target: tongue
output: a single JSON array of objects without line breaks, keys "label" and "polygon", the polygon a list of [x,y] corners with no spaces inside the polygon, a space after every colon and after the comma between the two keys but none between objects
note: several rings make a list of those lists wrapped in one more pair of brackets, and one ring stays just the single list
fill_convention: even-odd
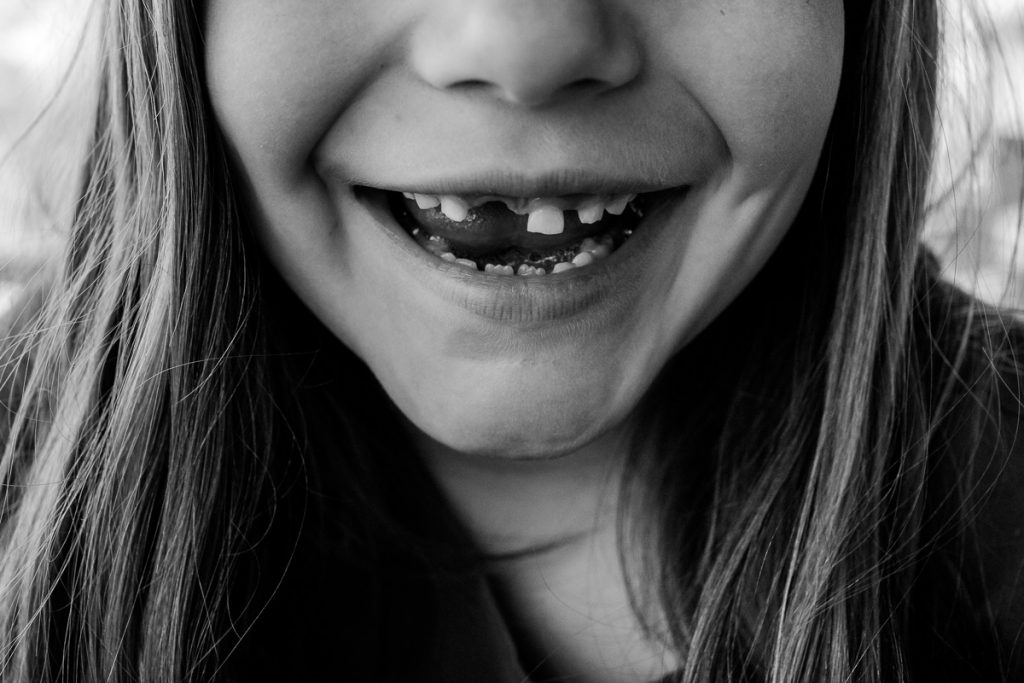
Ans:
[{"label": "tongue", "polygon": [[604,218],[592,224],[580,224],[576,210],[563,211],[564,229],[560,234],[552,235],[527,232],[528,215],[516,215],[501,202],[491,202],[470,210],[465,220],[456,222],[444,215],[439,208],[420,209],[413,200],[403,198],[403,209],[409,213],[421,227],[429,233],[443,238],[461,253],[471,257],[485,255],[515,248],[536,251],[556,250],[570,246],[589,236],[601,234],[616,226],[624,217],[606,214]]}]

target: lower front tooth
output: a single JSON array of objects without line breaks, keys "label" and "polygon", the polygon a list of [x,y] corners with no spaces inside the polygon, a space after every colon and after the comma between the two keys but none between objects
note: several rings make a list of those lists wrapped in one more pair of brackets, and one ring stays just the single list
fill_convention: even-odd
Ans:
[{"label": "lower front tooth", "polygon": [[466,267],[474,270],[478,270],[477,263],[469,259],[461,258],[456,258],[455,263]]},{"label": "lower front tooth", "polygon": [[594,262],[594,257],[591,253],[587,252],[583,252],[576,255],[572,260],[572,264],[578,267],[589,265]]},{"label": "lower front tooth", "polygon": [[609,236],[603,236],[600,242],[588,237],[583,240],[580,245],[579,250],[580,255],[584,253],[590,254],[595,259],[599,259],[608,256],[611,252],[611,247],[613,243]]},{"label": "lower front tooth", "polygon": [[552,270],[552,273],[555,274],[568,270],[572,269],[576,267],[573,263],[561,262],[555,264]]},{"label": "lower front tooth", "polygon": [[[545,275],[546,273],[545,269],[536,267],[526,264],[521,264],[515,272],[515,274],[522,276],[526,276]],[[509,274],[511,274],[511,267],[508,265],[509,270]]]},{"label": "lower front tooth", "polygon": [[561,234],[564,229],[564,215],[561,209],[554,207],[546,207],[538,208],[530,212],[527,224],[527,232],[549,235],[554,235]]}]

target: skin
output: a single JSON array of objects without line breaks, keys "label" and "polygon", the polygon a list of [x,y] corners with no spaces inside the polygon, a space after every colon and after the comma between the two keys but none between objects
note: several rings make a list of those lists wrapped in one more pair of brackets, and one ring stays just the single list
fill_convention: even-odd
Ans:
[{"label": "skin", "polygon": [[[423,456],[481,548],[496,553],[550,546],[494,567],[505,618],[526,634],[519,656],[584,681],[648,681],[678,666],[675,655],[645,638],[629,606],[614,536],[616,468],[633,408],[669,358],[731,302],[767,260],[796,215],[815,171],[834,106],[842,62],[843,10],[838,0],[210,0],[206,16],[207,75],[214,111],[239,169],[257,234],[273,263],[308,307],[367,363],[407,419]],[[542,188],[595,192],[625,184],[648,189],[686,187],[607,261],[607,268],[550,280],[497,279],[432,264],[353,188],[360,185],[410,192],[444,188],[454,180],[466,187],[501,185],[511,195],[543,196]]]},{"label": "skin", "polygon": [[[491,456],[526,458],[570,454],[621,424],[665,362],[730,302],[763,264],[795,216],[811,180],[831,116],[842,59],[843,21],[840,0],[753,0],[665,2],[650,0],[349,0],[212,0],[207,12],[207,73],[214,110],[243,175],[258,233],[277,268],[314,313],[366,361],[413,426],[446,448]],[[396,251],[366,207],[352,195],[352,184],[415,190],[450,177],[479,178],[510,174],[528,180],[568,174],[613,176],[652,186],[689,185],[687,200],[673,204],[672,225],[634,271],[597,305],[558,310],[557,292],[482,299],[456,281],[396,264]]]}]

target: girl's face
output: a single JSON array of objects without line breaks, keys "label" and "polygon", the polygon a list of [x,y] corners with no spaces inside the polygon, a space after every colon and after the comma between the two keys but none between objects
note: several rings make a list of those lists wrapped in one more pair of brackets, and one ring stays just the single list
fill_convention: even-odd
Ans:
[{"label": "girl's face", "polygon": [[560,454],[579,448],[622,422],[668,359],[728,304],[761,267],[796,215],[814,173],[834,106],[842,62],[842,0],[211,0],[207,16],[207,74],[215,113],[241,171],[257,232],[266,252],[295,292],[326,325],[368,364],[402,412],[425,434],[456,450],[517,457]]}]

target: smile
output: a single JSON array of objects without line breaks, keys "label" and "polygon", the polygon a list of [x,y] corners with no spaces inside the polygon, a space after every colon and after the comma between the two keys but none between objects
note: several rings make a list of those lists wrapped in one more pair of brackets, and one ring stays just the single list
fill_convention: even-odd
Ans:
[{"label": "smile", "polygon": [[387,208],[395,223],[423,250],[437,259],[471,271],[502,277],[531,277],[555,275],[599,265],[621,248],[647,222],[643,219],[680,192],[681,188],[641,193],[632,192],[591,194],[578,193],[543,197],[517,197],[488,194],[439,194],[359,188]]},{"label": "smile", "polygon": [[[431,291],[447,303],[503,325],[530,326],[578,318],[586,313],[589,324],[621,318],[643,297],[655,272],[682,242],[671,237],[675,228],[689,225],[694,188],[690,183],[660,188],[625,182],[603,183],[529,184],[516,182],[478,186],[468,183],[449,183],[443,189],[418,186],[395,187],[337,184],[338,197],[350,196],[378,228],[367,234],[393,265],[395,279],[417,283],[417,298]],[[514,190],[524,186],[528,193],[516,194]]]}]

